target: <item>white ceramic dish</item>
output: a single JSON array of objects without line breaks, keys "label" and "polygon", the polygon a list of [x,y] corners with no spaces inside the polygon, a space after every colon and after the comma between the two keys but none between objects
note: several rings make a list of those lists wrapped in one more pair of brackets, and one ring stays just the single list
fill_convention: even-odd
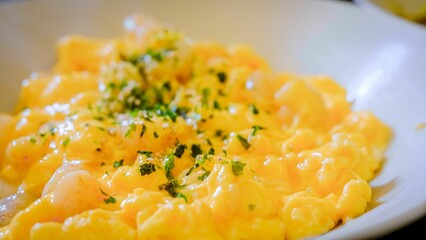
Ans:
[{"label": "white ceramic dish", "polygon": [[345,86],[354,100],[354,109],[370,109],[394,129],[394,139],[388,153],[388,158],[378,177],[371,183],[374,189],[374,208],[362,216],[317,239],[357,239],[377,237],[408,224],[426,214],[426,173],[426,129],[416,131],[416,125],[426,122],[426,69],[424,65],[426,58],[426,31],[422,28],[387,15],[364,11],[352,4],[332,1],[302,0],[286,1],[192,1],[188,0],[168,1],[34,0],[26,2],[0,4],[0,111],[11,110],[16,101],[21,81],[33,71],[48,69],[54,61],[56,40],[64,34],[78,33],[94,37],[114,37],[121,34],[121,24],[124,17],[132,13],[141,12],[177,26],[189,35],[201,40],[216,40],[227,44],[236,43],[250,44],[279,71],[290,71],[300,74],[328,74]]}]

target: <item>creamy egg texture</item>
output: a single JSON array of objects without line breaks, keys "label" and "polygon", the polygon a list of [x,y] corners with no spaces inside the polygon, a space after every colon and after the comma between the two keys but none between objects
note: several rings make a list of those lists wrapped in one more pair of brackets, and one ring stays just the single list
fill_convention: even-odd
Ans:
[{"label": "creamy egg texture", "polygon": [[391,136],[391,129],[370,111],[352,111],[344,88],[328,76],[304,76],[291,73],[272,71],[267,62],[249,47],[244,45],[226,46],[217,42],[194,41],[172,26],[166,26],[147,16],[132,15],[124,20],[122,36],[115,39],[96,39],[72,34],[59,39],[57,45],[57,61],[50,72],[35,72],[22,82],[18,105],[14,113],[0,114],[0,239],[300,239],[325,233],[363,214],[371,200],[372,189],[369,184],[382,164]]}]

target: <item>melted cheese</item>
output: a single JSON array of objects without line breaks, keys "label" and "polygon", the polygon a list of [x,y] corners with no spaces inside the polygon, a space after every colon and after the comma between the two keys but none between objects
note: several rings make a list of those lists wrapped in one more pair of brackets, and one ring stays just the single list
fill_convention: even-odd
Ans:
[{"label": "melted cheese", "polygon": [[0,230],[0,239],[281,239],[299,239],[325,233],[337,226],[363,214],[371,198],[370,181],[382,163],[391,134],[391,129],[369,111],[352,111],[344,88],[327,76],[302,76],[294,74],[273,72],[265,61],[248,47],[240,45],[229,47],[216,43],[194,41],[173,28],[164,27],[153,19],[131,16],[126,20],[125,35],[116,39],[93,39],[70,34],[57,42],[58,59],[51,73],[35,73],[23,82],[16,114],[0,116],[0,179],[31,198]]}]

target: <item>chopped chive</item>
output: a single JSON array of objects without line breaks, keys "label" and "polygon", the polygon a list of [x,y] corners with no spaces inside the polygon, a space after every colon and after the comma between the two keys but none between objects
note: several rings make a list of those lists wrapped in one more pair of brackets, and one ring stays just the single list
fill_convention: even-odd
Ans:
[{"label": "chopped chive", "polygon": [[212,143],[208,137],[206,140],[208,145],[211,146],[212,146]]},{"label": "chopped chive", "polygon": [[104,199],[105,204],[111,204],[116,203],[116,199],[114,197],[110,196],[106,199]]},{"label": "chopped chive", "polygon": [[[106,87],[106,90],[113,89],[117,88],[116,87],[116,83],[114,82],[109,82]],[[90,105],[89,103],[89,109],[93,108],[92,107],[91,103]]]},{"label": "chopped chive", "polygon": [[254,204],[248,204],[248,207],[250,211],[253,211],[256,207],[256,205]]},{"label": "chopped chive", "polygon": [[164,159],[164,167],[166,171],[166,176],[168,180],[173,179],[172,172],[170,172],[174,169],[175,165],[174,158],[174,154],[168,154]]},{"label": "chopped chive", "polygon": [[253,129],[252,136],[256,136],[255,135],[258,130],[261,130],[266,129],[264,127],[256,125],[252,126]]},{"label": "chopped chive", "polygon": [[171,86],[170,82],[166,81],[168,82],[166,82],[163,84],[163,88],[169,91],[171,90]]},{"label": "chopped chive", "polygon": [[141,174],[141,176],[147,175],[151,174],[151,173],[156,171],[155,165],[151,163],[145,163],[141,165],[140,164],[139,170]]},{"label": "chopped chive", "polygon": [[178,144],[178,145],[175,150],[174,155],[179,158],[181,158],[181,157],[186,149],[187,149],[187,145],[183,144]]},{"label": "chopped chive", "polygon": [[202,106],[207,106],[208,104],[208,98],[210,94],[210,89],[208,88],[204,88],[202,91]]},{"label": "chopped chive", "polygon": [[162,62],[164,59],[164,52],[165,54],[164,50],[162,51],[157,50],[157,51],[150,48],[148,49],[147,50],[145,54],[151,56],[151,58],[158,62]]},{"label": "chopped chive", "polygon": [[129,127],[125,134],[125,137],[129,137],[135,130],[136,132],[136,127],[135,123],[131,123],[129,126]]},{"label": "chopped chive", "polygon": [[226,73],[221,71],[217,73],[217,76],[220,82],[223,83],[226,81],[227,77]]},{"label": "chopped chive", "polygon": [[128,82],[124,80],[122,82],[121,80],[119,87],[120,91],[122,91],[127,85],[128,87]]},{"label": "chopped chive", "polygon": [[68,136],[65,140],[64,139],[62,143],[63,147],[65,147],[69,144],[70,140],[70,139]]},{"label": "chopped chive", "polygon": [[207,153],[209,155],[214,155],[215,151],[213,147],[211,147]]},{"label": "chopped chive", "polygon": [[55,134],[55,127],[50,127],[49,130],[50,133],[53,137]]},{"label": "chopped chive", "polygon": [[151,151],[144,151],[138,150],[137,153],[140,154],[145,155],[147,157],[151,157],[153,152]]},{"label": "chopped chive", "polygon": [[118,161],[114,161],[113,166],[114,168],[118,168],[122,166],[124,161],[124,159],[122,159]]},{"label": "chopped chive", "polygon": [[140,133],[140,138],[142,138],[146,131],[146,126],[144,125],[142,125],[142,129]]},{"label": "chopped chive", "polygon": [[175,198],[178,197],[179,193],[177,190],[177,188],[183,187],[179,185],[177,180],[175,179],[171,179],[173,180],[170,180],[166,183],[159,185],[158,188],[160,191],[163,190],[167,191],[170,196]]},{"label": "chopped chive", "polygon": [[250,145],[247,140],[248,139],[246,139],[242,136],[239,134],[238,133],[237,137],[240,142],[245,149],[247,149],[251,146]]},{"label": "chopped chive", "polygon": [[221,108],[218,102],[216,101],[218,100],[214,100],[213,105],[214,109],[221,110]]},{"label": "chopped chive", "polygon": [[220,137],[222,136],[223,131],[219,129],[215,131],[215,136]]},{"label": "chopped chive", "polygon": [[231,164],[232,168],[232,171],[235,176],[239,176],[243,174],[243,170],[246,165],[246,163],[243,163],[238,161],[232,160]]},{"label": "chopped chive", "polygon": [[116,199],[113,197],[104,192],[102,189],[100,189],[101,193],[109,198],[104,199],[105,204],[111,204],[116,203]]},{"label": "chopped chive", "polygon": [[202,154],[202,150],[199,144],[192,144],[191,147],[191,156],[194,158],[198,157],[197,156],[197,155]]},{"label": "chopped chive", "polygon": [[105,118],[101,116],[94,116],[93,118],[98,121],[102,121],[106,119]]},{"label": "chopped chive", "polygon": [[188,203],[188,199],[187,198],[184,194],[180,193],[178,193],[176,197],[179,198],[183,198],[186,203]]},{"label": "chopped chive", "polygon": [[211,172],[207,170],[208,171],[206,171],[196,179],[200,180],[198,181],[203,181],[204,179],[208,177]]},{"label": "chopped chive", "polygon": [[259,111],[254,104],[252,104],[248,107],[250,107],[251,112],[255,115],[259,114]]},{"label": "chopped chive", "polygon": [[226,135],[223,135],[221,139],[224,140],[226,140],[228,138],[228,134],[224,134]]}]

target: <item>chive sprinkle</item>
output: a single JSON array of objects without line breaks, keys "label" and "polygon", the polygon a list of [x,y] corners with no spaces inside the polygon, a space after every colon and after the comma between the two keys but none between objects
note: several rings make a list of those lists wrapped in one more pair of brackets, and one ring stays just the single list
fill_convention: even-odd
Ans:
[{"label": "chive sprinkle", "polygon": [[235,176],[239,176],[243,174],[243,170],[246,165],[246,163],[244,163],[237,161],[233,160],[231,163],[233,173]]},{"label": "chive sprinkle", "polygon": [[237,138],[245,149],[247,149],[251,146],[245,138],[239,134],[238,133]]},{"label": "chive sprinkle", "polygon": [[147,175],[151,174],[151,173],[156,171],[155,165],[151,163],[145,163],[141,165],[140,165],[139,169],[141,174],[141,176]]},{"label": "chive sprinkle", "polygon": [[66,137],[65,141],[64,139],[62,143],[63,147],[65,147],[69,144],[70,140],[69,136],[67,139]]},{"label": "chive sprinkle", "polygon": [[142,138],[146,131],[146,126],[144,125],[142,125],[142,128],[140,134],[140,138]]},{"label": "chive sprinkle", "polygon": [[120,159],[122,160],[116,161],[114,162],[113,165],[114,168],[118,168],[122,166],[124,161],[124,159]]}]

